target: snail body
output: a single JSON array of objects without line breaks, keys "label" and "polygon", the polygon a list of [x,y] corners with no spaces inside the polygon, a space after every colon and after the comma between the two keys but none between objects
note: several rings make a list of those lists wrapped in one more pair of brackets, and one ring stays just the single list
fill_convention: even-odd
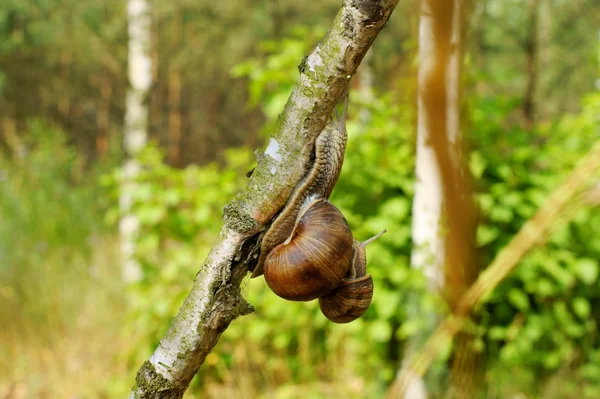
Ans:
[{"label": "snail body", "polygon": [[348,323],[362,316],[368,308],[372,299],[374,287],[372,278],[369,274],[364,276],[350,281],[345,281],[332,292],[319,298],[319,306],[323,314],[330,320],[336,323]]},{"label": "snail body", "polygon": [[264,274],[267,284],[276,295],[289,300],[307,301],[319,298],[320,309],[327,318],[336,323],[347,323],[359,317],[368,309],[373,293],[373,280],[366,273],[365,244],[354,239],[344,215],[328,199],[340,175],[347,138],[345,124],[348,100],[346,96],[344,112],[337,122],[328,124],[315,141],[315,156],[313,165],[293,191],[284,208],[264,234],[258,262],[252,274],[252,279]]},{"label": "snail body", "polygon": [[372,299],[374,287],[372,277],[366,273],[366,246],[386,232],[386,229],[375,236],[364,242],[353,239],[353,256],[348,274],[336,288],[330,293],[323,296],[319,297],[319,305],[322,312],[329,320],[338,323],[348,323],[362,316],[366,311],[370,305]]}]

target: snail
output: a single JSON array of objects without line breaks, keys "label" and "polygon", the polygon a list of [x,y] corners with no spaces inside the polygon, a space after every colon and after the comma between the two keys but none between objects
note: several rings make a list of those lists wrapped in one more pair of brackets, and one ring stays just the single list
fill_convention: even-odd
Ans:
[{"label": "snail", "polygon": [[329,320],[338,323],[348,323],[358,318],[364,314],[368,308],[371,302],[374,287],[372,277],[366,274],[366,264],[367,262],[365,249],[366,245],[378,238],[387,231],[384,230],[375,236],[363,242],[356,240],[353,241],[353,257],[349,274],[332,292],[319,298],[319,305],[322,312]]},{"label": "snail", "polygon": [[327,318],[336,323],[346,323],[354,320],[364,314],[370,304],[373,291],[373,282],[371,276],[366,274],[366,244],[379,237],[383,232],[363,243],[353,238],[347,222],[340,210],[328,200],[341,171],[347,138],[345,123],[347,113],[348,99],[346,95],[343,113],[341,117],[336,114],[337,123],[329,123],[316,139],[314,163],[305,176],[294,189],[283,209],[264,234],[257,265],[252,274],[252,279],[264,274],[266,283],[274,293],[285,299],[297,301],[308,301],[319,298],[320,309]]}]

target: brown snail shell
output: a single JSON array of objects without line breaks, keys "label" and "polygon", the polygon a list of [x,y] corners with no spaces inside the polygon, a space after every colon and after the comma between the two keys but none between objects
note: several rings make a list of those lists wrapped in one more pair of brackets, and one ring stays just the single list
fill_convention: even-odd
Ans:
[{"label": "brown snail shell", "polygon": [[322,313],[330,320],[336,323],[348,323],[362,316],[368,308],[371,302],[373,294],[373,281],[370,275],[366,275],[350,281],[345,281],[332,292],[319,298],[319,305]]},{"label": "brown snail shell", "polygon": [[324,199],[316,199],[306,205],[300,213],[291,236],[283,243],[273,249],[265,259],[264,268],[265,279],[271,290],[279,296],[288,300],[303,301],[313,300],[330,292],[339,285],[348,272],[352,262],[353,250],[353,241],[351,232],[347,222],[342,214],[335,206]]},{"label": "brown snail shell", "polygon": [[370,243],[379,237],[387,231],[385,230],[366,241],[362,242],[354,239],[353,248],[353,256],[350,270],[340,286],[336,287],[332,292],[319,298],[319,305],[322,312],[328,319],[336,323],[348,323],[362,316],[366,311],[370,305],[372,299],[374,287],[373,281],[370,275],[366,275],[366,268],[367,260],[365,247]]}]

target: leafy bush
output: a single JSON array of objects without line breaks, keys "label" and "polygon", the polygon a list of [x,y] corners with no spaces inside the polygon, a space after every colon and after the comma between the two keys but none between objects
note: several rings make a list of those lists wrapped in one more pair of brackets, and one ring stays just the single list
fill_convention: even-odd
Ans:
[{"label": "leafy bush", "polygon": [[[349,142],[342,174],[331,199],[344,213],[357,237],[364,239],[386,228],[390,232],[369,246],[370,270],[376,286],[372,305],[363,318],[348,325],[332,325],[320,313],[316,303],[293,303],[282,300],[269,291],[261,279],[249,281],[243,288],[257,313],[232,323],[213,352],[209,355],[196,383],[208,390],[220,385],[245,384],[238,389],[258,394],[271,389],[284,398],[289,387],[297,383],[323,393],[320,383],[353,380],[345,396],[381,395],[393,377],[401,356],[403,342],[408,336],[420,334],[430,312],[441,307],[440,299],[426,295],[426,282],[419,272],[408,267],[411,248],[411,208],[414,178],[414,115],[396,105],[392,96],[383,95],[366,103],[359,93],[352,92],[350,116],[367,111],[370,115],[368,127],[351,119],[349,123]],[[476,347],[485,353],[490,366],[486,379],[492,390],[501,384],[503,394],[515,390],[540,394],[539,382],[562,371],[575,378],[559,388],[567,394],[584,382],[584,393],[592,398],[599,390],[597,310],[591,305],[598,302],[599,217],[598,208],[581,207],[571,222],[561,226],[544,244],[524,259],[518,270],[495,291],[489,303],[480,310]],[[250,150],[232,150],[223,169],[213,165],[177,170],[164,165],[160,153],[150,146],[139,160],[144,165],[134,208],[142,223],[138,255],[145,272],[143,281],[133,287],[134,329],[148,333],[151,350],[168,327],[162,322],[176,314],[220,224],[221,208],[244,184],[243,172],[251,168]],[[506,120],[519,104],[518,99],[491,97],[471,100],[471,170],[476,181],[476,197],[482,213],[477,237],[483,266],[501,250],[566,175],[598,135],[596,117],[600,96],[590,96],[580,114],[528,132]],[[272,126],[293,84],[295,73],[292,68],[306,49],[304,30],[299,35],[265,47],[270,54],[264,67],[253,60],[236,68],[234,74],[248,77],[253,104],[264,104],[268,127]],[[421,298],[421,312],[409,313],[406,306],[409,298]]]},{"label": "leafy bush", "polygon": [[[555,231],[544,244],[527,256],[513,274],[499,286],[481,313],[479,332],[490,362],[495,365],[490,378],[497,374],[506,376],[507,371],[518,369],[522,380],[512,377],[512,385],[524,384],[549,378],[559,372],[568,372],[572,377],[557,389],[563,394],[573,394],[583,385],[585,397],[597,397],[600,393],[600,374],[595,374],[599,341],[597,326],[600,315],[592,305],[600,300],[598,274],[600,266],[600,209],[574,203],[568,213],[574,213],[572,221],[563,225],[557,221]],[[478,199],[483,214],[477,235],[483,257],[487,264],[544,202],[550,191],[560,184],[579,159],[600,135],[597,125],[597,110],[600,105],[600,96],[594,93],[585,100],[582,112],[576,116],[566,116],[556,124],[530,132],[513,126],[507,128],[500,123],[490,123],[490,119],[502,122],[502,116],[496,119],[493,111],[503,110],[498,104],[476,105],[473,117],[473,137],[477,139],[477,148],[472,154],[472,165],[480,183]]]}]

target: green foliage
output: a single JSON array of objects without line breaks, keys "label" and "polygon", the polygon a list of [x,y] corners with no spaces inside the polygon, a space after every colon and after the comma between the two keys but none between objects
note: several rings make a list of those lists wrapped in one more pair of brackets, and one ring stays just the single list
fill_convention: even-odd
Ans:
[{"label": "green foliage", "polygon": [[314,47],[315,43],[324,35],[324,30],[319,28],[311,29],[305,26],[296,26],[291,29],[290,36],[280,40],[263,41],[260,46],[261,57],[252,58],[238,64],[230,71],[234,77],[248,77],[249,106],[253,108],[259,105],[267,118],[266,122],[262,129],[267,134],[273,131],[277,117],[283,108],[293,88],[300,62]]},{"label": "green foliage", "polygon": [[[177,169],[165,164],[162,152],[154,145],[147,145],[138,158],[141,170],[136,180],[136,186],[133,196],[132,212],[138,217],[140,229],[136,245],[136,256],[143,269],[143,279],[129,286],[130,314],[128,329],[144,333],[146,345],[140,345],[133,354],[138,360],[143,360],[169,327],[163,321],[174,317],[188,291],[189,287],[208,252],[220,228],[223,207],[244,185],[244,173],[250,167],[251,153],[248,149],[228,149],[225,154],[226,168],[221,168],[215,163],[201,167],[191,166],[184,169]],[[121,170],[116,170],[113,174],[104,176],[103,184],[112,190],[113,204],[118,202],[119,186],[121,182]],[[115,225],[120,216],[118,207],[114,207],[106,214],[107,222]]]},{"label": "green foliage", "polygon": [[78,247],[85,253],[90,249],[88,240],[93,233],[101,231],[102,203],[96,200],[97,190],[93,183],[94,172],[84,171],[82,159],[75,149],[66,145],[64,133],[56,128],[45,124],[40,121],[32,121],[29,125],[24,140],[17,136],[12,137],[8,154],[0,154],[0,212],[3,221],[0,225],[0,252],[3,260],[1,264],[0,273],[19,279],[19,274],[36,265],[31,263],[33,253],[38,255],[38,262],[42,260],[47,252],[64,245]]},{"label": "green foliage", "polygon": [[[393,97],[386,94],[364,103],[360,90],[351,92],[348,148],[341,177],[331,199],[347,217],[355,236],[363,240],[386,228],[389,232],[368,247],[369,266],[376,288],[372,305],[363,318],[348,325],[332,325],[319,312],[317,303],[291,303],[272,295],[261,279],[249,281],[244,288],[257,313],[232,323],[200,372],[197,384],[227,381],[223,371],[236,367],[260,371],[259,386],[281,386],[286,380],[308,385],[313,381],[335,381],[349,374],[360,377],[366,393],[380,395],[394,375],[405,338],[421,334],[432,311],[440,311],[441,301],[426,294],[425,277],[409,267],[411,244],[411,212],[414,178],[414,115],[396,104]],[[516,272],[495,291],[489,303],[480,312],[480,322],[471,328],[479,334],[476,346],[489,358],[489,385],[505,379],[509,370],[522,369],[521,378],[511,378],[511,385],[536,392],[531,379],[543,379],[566,367],[593,394],[600,386],[594,361],[598,349],[597,314],[592,304],[599,302],[600,216],[597,209],[580,208],[572,222],[561,227],[541,246],[526,258]],[[135,330],[148,332],[152,348],[168,326],[160,322],[174,316],[220,225],[221,208],[244,184],[243,172],[252,166],[249,150],[235,150],[227,155],[225,166],[189,167],[181,171],[164,165],[160,153],[150,146],[140,158],[144,170],[139,179],[134,209],[142,224],[137,254],[144,267],[144,280],[132,288]],[[472,151],[469,165],[476,181],[477,201],[482,212],[477,238],[483,263],[488,263],[542,204],[550,191],[558,185],[598,135],[595,116],[600,96],[587,97],[582,112],[528,132],[508,121],[520,100],[501,96],[475,98],[471,103]],[[266,63],[251,60],[236,67],[232,73],[249,78],[252,107],[260,103],[267,118],[265,126],[273,126],[296,77],[295,66],[313,36],[310,31],[300,29],[289,39],[265,44]],[[238,363],[240,344],[252,353],[243,366]],[[367,126],[352,117],[366,112],[369,116]],[[417,298],[414,310],[405,305]],[[339,363],[347,364],[348,369],[340,369]],[[358,363],[345,359],[362,359]]]},{"label": "green foliage", "polygon": [[[532,374],[541,379],[562,370],[571,370],[577,377],[576,381],[565,385],[563,394],[567,395],[574,384],[586,384],[586,390],[597,395],[600,389],[600,379],[585,377],[600,343],[597,327],[598,315],[590,304],[599,302],[600,214],[598,208],[583,207],[579,210],[574,202],[574,217],[571,222],[557,227],[546,243],[527,256],[517,270],[494,292],[490,301],[481,312],[480,332],[487,342],[486,351],[491,363],[495,365],[491,372],[497,377],[510,369],[523,371],[523,381],[513,377],[512,384],[526,384]],[[576,116],[566,116],[557,123],[534,131],[524,131],[518,127],[492,122],[506,120],[501,116],[474,111],[473,128],[476,150],[472,153],[471,166],[479,185],[477,198],[481,209],[481,219],[478,231],[478,238],[483,259],[488,263],[545,201],[549,192],[561,182],[595,140],[600,138],[596,120],[600,96],[595,94],[586,98],[582,112]],[[487,99],[484,110],[498,112],[501,107],[491,106]]]}]

